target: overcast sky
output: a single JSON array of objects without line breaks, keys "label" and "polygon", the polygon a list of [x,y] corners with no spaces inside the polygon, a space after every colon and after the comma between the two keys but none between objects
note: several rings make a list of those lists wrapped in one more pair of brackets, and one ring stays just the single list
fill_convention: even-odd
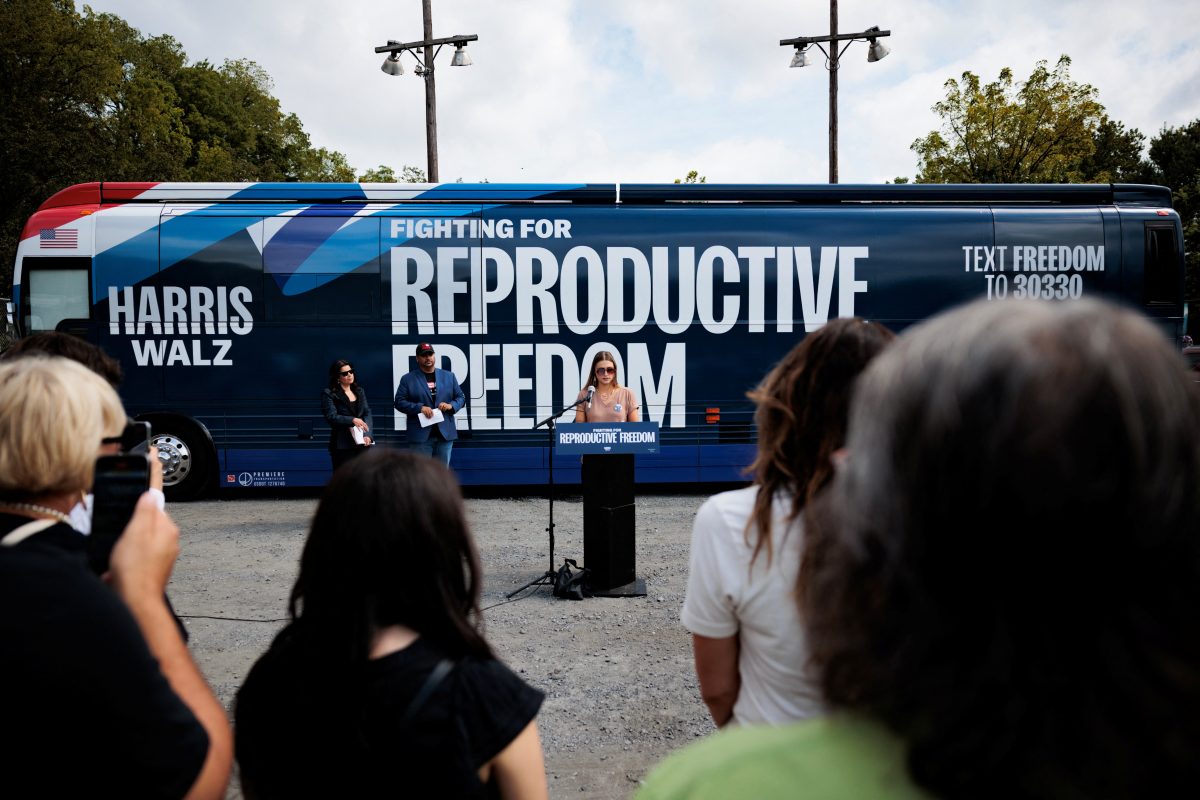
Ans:
[{"label": "overcast sky", "polygon": [[[818,0],[433,0],[433,35],[477,34],[470,68],[451,68],[449,48],[436,61],[440,169],[442,181],[543,182],[668,182],[695,168],[711,182],[825,183],[827,176],[828,74],[821,65],[789,70],[792,49],[778,46],[779,39],[829,33],[829,3]],[[876,26],[891,30],[889,57],[868,64],[866,44],[851,44],[839,69],[840,181],[875,183],[916,173],[911,143],[938,125],[930,106],[944,96],[944,81],[970,69],[988,83],[1006,65],[1024,79],[1038,60],[1072,56],[1072,78],[1095,86],[1110,116],[1147,135],[1200,118],[1200,1],[1146,3],[1125,0],[840,0],[839,28],[844,34]],[[314,144],[343,152],[358,171],[381,164],[425,166],[424,88],[406,55],[404,76],[384,75],[376,45],[422,39],[421,0],[91,0],[93,10],[116,13],[146,35],[171,34],[193,61],[249,58],[267,69],[284,110],[299,115]]]}]

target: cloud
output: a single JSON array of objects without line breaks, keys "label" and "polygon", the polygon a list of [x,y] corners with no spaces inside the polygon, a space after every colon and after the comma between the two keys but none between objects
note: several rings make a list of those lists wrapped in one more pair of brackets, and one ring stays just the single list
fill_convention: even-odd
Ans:
[{"label": "cloud", "polygon": [[[669,181],[695,168],[712,181],[825,181],[829,78],[822,65],[789,70],[790,49],[778,45],[780,39],[829,31],[829,6],[824,2],[704,0],[509,0],[490,3],[436,0],[433,9],[434,36],[475,33],[480,40],[469,46],[475,66],[451,69],[447,51],[436,60],[438,139],[442,179],[533,181]],[[1152,137],[1161,127],[1200,118],[1200,46],[1186,33],[1200,24],[1200,3],[1176,3],[1147,12],[1144,5],[1113,0],[1008,0],[1004,4],[937,0],[840,0],[839,31],[890,28],[892,55],[869,65],[861,42],[847,48],[838,77],[840,173],[842,181],[876,182],[916,171],[910,142],[938,126],[930,106],[944,95],[943,83],[968,69],[991,81],[1005,65],[1024,78],[1041,58],[1053,65],[1061,53],[1071,54],[1073,79],[1093,84],[1112,117]],[[193,59],[252,58],[272,75],[282,107],[300,117],[315,144],[346,153],[354,167],[425,165],[425,83],[411,74],[393,78],[381,72],[373,48],[389,39],[421,39],[420,3],[209,0],[203,4],[181,0],[88,0],[95,10],[114,12],[147,34],[170,33]]]}]

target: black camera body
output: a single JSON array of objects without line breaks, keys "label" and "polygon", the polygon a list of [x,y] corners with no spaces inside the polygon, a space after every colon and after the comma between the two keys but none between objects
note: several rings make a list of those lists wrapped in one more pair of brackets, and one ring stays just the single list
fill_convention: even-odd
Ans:
[{"label": "black camera body", "polygon": [[149,452],[150,424],[145,422],[131,422],[126,427],[121,438],[122,454],[101,456],[97,459],[92,493],[93,497],[91,530],[87,545],[89,562],[94,572],[101,575],[108,570],[111,551],[130,520],[139,499],[148,489],[151,468]]},{"label": "black camera body", "polygon": [[147,454],[149,451],[151,431],[151,426],[149,422],[139,421],[129,421],[123,430],[120,439],[120,454]]}]

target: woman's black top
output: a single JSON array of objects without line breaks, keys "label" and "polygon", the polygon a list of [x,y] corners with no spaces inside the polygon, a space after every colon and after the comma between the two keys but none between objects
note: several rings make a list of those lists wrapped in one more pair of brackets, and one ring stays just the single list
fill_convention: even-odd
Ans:
[{"label": "woman's black top", "polygon": [[[200,773],[208,752],[209,737],[191,710],[172,689],[128,608],[88,567],[84,535],[59,522],[11,546],[0,546],[0,685],[4,688],[0,727],[0,760],[5,797],[183,797]],[[28,518],[0,513],[0,537],[32,521]]]},{"label": "woman's black top", "polygon": [[236,749],[243,786],[261,798],[288,798],[301,796],[482,798],[496,796],[495,782],[481,784],[476,771],[506,748],[535,717],[544,697],[496,659],[460,658],[407,723],[403,721],[410,704],[444,655],[422,638],[397,653],[367,663],[358,676],[323,674],[285,631],[252,669],[238,692],[236,707]]},{"label": "woman's black top", "polygon": [[352,402],[341,388],[322,390],[321,399],[323,416],[330,426],[329,449],[348,449],[358,446],[350,432],[355,418],[361,419],[369,427],[366,435],[375,440],[375,429],[366,395],[361,387],[356,384],[351,387],[357,398]]}]

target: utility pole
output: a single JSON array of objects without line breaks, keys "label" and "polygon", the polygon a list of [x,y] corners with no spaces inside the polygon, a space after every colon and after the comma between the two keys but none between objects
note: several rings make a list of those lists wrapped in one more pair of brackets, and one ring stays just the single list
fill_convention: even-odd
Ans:
[{"label": "utility pole", "polygon": [[[841,56],[853,41],[869,41],[868,62],[875,62],[886,56],[889,50],[879,39],[890,35],[891,30],[881,30],[875,26],[864,31],[848,34],[838,34],[838,0],[830,0],[830,32],[828,36],[808,37],[796,37],[779,41],[781,46],[793,46],[796,50],[790,67],[803,67],[811,63],[808,48],[814,45],[826,55],[829,80],[829,184],[837,184],[839,180],[838,163],[838,75]],[[845,42],[844,46],[839,47],[840,42]],[[826,51],[825,44],[830,46]]]},{"label": "utility pole", "polygon": [[425,70],[422,76],[425,82],[426,110],[427,168],[427,180],[432,183],[439,183],[438,166],[435,76],[434,67],[434,51],[432,43],[432,23],[431,0],[422,0]]},{"label": "utility pole", "polygon": [[[839,183],[838,170],[838,72],[840,56],[838,49],[835,45],[830,48],[829,87],[829,160],[828,171],[830,185]],[[830,0],[830,34],[836,42],[838,31],[838,0]]]},{"label": "utility pole", "polygon": [[426,180],[432,183],[439,182],[435,76],[434,63],[443,45],[454,45],[455,51],[451,66],[469,66],[472,62],[465,49],[468,43],[479,40],[477,35],[458,35],[434,39],[432,35],[432,0],[422,0],[423,24],[423,39],[419,41],[405,42],[390,40],[385,45],[374,47],[376,53],[388,53],[387,57],[381,66],[381,70],[388,75],[399,76],[405,74],[401,58],[406,52],[417,62],[413,72],[425,82],[425,110],[426,132],[427,170]]}]

